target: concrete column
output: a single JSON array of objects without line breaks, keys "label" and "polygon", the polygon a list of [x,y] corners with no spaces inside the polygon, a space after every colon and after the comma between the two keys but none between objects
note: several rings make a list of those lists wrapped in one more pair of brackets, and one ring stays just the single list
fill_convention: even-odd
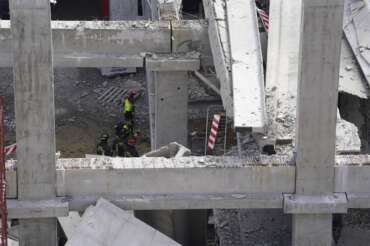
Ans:
[{"label": "concrete column", "polygon": [[[18,199],[23,200],[43,199],[54,198],[56,194],[55,144],[54,92],[52,54],[52,39],[50,21],[50,0],[11,0],[10,4],[11,14],[11,26],[13,42],[13,64],[15,95],[15,106],[17,151]],[[57,227],[56,218],[48,219],[20,219],[19,237],[21,246],[51,246],[57,244]]]},{"label": "concrete column", "polygon": [[[296,135],[297,140],[296,149],[297,153],[296,164],[296,194],[309,196],[332,195],[334,190],[334,175],[337,105],[340,57],[342,29],[343,0],[303,0],[302,15],[302,25],[301,48],[298,94],[297,128]],[[293,245],[325,245],[330,246],[332,242],[332,214],[294,214],[293,219]]]},{"label": "concrete column", "polygon": [[156,97],[155,100],[156,111],[155,120],[155,147],[157,148],[174,141],[185,146],[188,145],[187,137],[188,133],[188,82],[189,78],[187,72],[155,72],[154,76],[155,80]]},{"label": "concrete column", "polygon": [[152,150],[157,149],[172,142],[177,142],[185,146],[188,144],[187,138],[188,132],[188,118],[187,114],[188,108],[188,73],[183,71],[169,72],[160,71],[160,72],[147,71],[147,78],[148,90],[149,104],[150,124],[151,130]]},{"label": "concrete column", "polygon": [[128,0],[124,1],[120,0],[110,0],[110,19],[113,20],[134,20],[138,19],[138,0]]},{"label": "concrete column", "polygon": [[[151,137],[151,142],[152,150],[157,149],[171,142],[178,142],[186,147],[188,143],[187,139],[188,131],[188,73],[185,71],[147,71],[147,82],[149,106],[149,110]],[[145,221],[150,222],[153,227],[170,237],[183,244],[186,240],[183,227],[184,227],[186,212],[180,211],[164,210],[166,211],[156,211],[151,213],[147,213],[141,216]]]}]

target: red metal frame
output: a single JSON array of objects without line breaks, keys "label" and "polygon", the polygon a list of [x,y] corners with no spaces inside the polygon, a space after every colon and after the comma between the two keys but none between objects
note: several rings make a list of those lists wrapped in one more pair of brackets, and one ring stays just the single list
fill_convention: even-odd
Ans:
[{"label": "red metal frame", "polygon": [[103,19],[108,20],[109,20],[110,14],[110,3],[109,1],[111,0],[102,0],[102,15]]},{"label": "red metal frame", "polygon": [[7,214],[6,193],[6,180],[5,157],[5,145],[4,140],[5,132],[4,128],[5,102],[3,97],[0,97],[0,210],[1,222],[0,245],[3,246],[7,246],[8,231],[7,218]]}]

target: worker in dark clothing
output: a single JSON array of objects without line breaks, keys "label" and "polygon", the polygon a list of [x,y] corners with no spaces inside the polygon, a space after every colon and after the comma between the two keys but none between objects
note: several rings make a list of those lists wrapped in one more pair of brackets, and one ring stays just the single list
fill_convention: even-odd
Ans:
[{"label": "worker in dark clothing", "polygon": [[123,103],[124,115],[126,122],[130,121],[133,122],[134,120],[134,113],[135,109],[134,106],[135,96],[135,92],[131,91],[127,94],[129,95],[125,98]]},{"label": "worker in dark clothing", "polygon": [[113,156],[122,157],[126,157],[126,151],[125,144],[122,138],[118,137],[117,136],[113,143]]},{"label": "worker in dark clothing", "polygon": [[136,135],[137,135],[134,129],[133,124],[131,121],[125,121],[127,122],[122,122],[118,123],[115,127],[117,137],[114,142],[114,151],[116,156],[127,157],[138,157],[139,155],[136,149]]},{"label": "worker in dark clothing", "polygon": [[119,122],[119,123],[115,125],[115,129],[116,137],[113,143],[113,156],[124,157],[126,156],[125,148],[125,144],[123,139],[124,135],[124,130],[123,125],[124,127],[125,122]]},{"label": "worker in dark clothing", "polygon": [[107,134],[102,134],[100,138],[100,140],[98,144],[97,145],[97,154],[100,155],[108,156],[112,156],[112,152],[111,147],[108,142],[109,138],[109,135]]}]

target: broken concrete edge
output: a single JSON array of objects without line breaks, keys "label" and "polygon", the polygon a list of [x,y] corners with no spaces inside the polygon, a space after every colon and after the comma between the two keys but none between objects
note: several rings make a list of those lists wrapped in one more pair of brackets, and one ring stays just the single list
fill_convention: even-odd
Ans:
[{"label": "broken concrete edge", "polygon": [[190,156],[191,152],[191,150],[182,145],[177,143],[178,142],[173,142],[156,150],[149,152],[143,155],[142,157],[160,157],[171,158],[175,157],[177,158],[179,157]]},{"label": "broken concrete edge", "polygon": [[[151,157],[126,158],[101,156],[97,158],[62,158],[57,160],[57,170],[74,169],[107,169],[111,170],[118,169],[165,169],[170,168],[174,169],[191,168],[221,168],[264,167],[279,167],[294,166],[295,164],[294,153],[282,155],[259,155],[242,158],[227,156],[220,157],[210,156],[190,156],[173,158]],[[370,155],[355,155],[337,155],[335,159],[335,167],[351,167],[355,166],[362,167],[366,167],[370,166]],[[6,164],[7,174],[7,180],[11,182],[11,181],[16,179],[17,160],[7,160]]]},{"label": "broken concrete edge", "polygon": [[284,204],[283,202],[284,213],[291,214],[331,214],[335,213],[338,214],[343,213],[347,213],[348,208],[348,204],[347,197],[345,193],[335,193],[333,194],[315,196],[317,195],[306,195],[288,194],[284,194]]},{"label": "broken concrete edge", "polygon": [[200,69],[200,54],[197,52],[188,52],[190,53],[178,54],[180,53],[172,54],[151,54],[146,56],[145,63],[145,68],[149,71],[196,71]]},{"label": "broken concrete edge", "polygon": [[[146,54],[154,53],[165,54],[186,54],[190,52],[200,52],[201,63],[205,62],[211,56],[207,31],[208,25],[206,21],[198,20],[176,21],[114,21],[110,22],[98,21],[51,21],[53,37],[54,67],[61,67],[143,67]],[[11,67],[13,58],[11,53],[12,35],[10,29],[10,22],[0,20],[0,55],[2,58],[0,61],[0,67]],[[195,70],[201,65],[196,62],[190,62],[188,65],[190,70]],[[163,69],[172,69],[171,66]]]}]

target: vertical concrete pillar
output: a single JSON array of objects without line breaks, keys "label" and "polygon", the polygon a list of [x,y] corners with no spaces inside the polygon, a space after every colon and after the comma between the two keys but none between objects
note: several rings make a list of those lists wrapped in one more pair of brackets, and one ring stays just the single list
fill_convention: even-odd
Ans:
[{"label": "vertical concrete pillar", "polygon": [[[52,39],[50,19],[50,0],[10,0],[11,16],[11,25],[13,41],[13,64],[15,95],[15,106],[18,171],[18,198],[22,200],[45,199],[56,197],[55,141],[54,95],[52,51]],[[51,246],[57,244],[57,225],[56,218],[48,219],[24,219],[20,220],[19,238],[21,246]]]},{"label": "vertical concrete pillar", "polygon": [[175,71],[171,72],[165,71],[147,71],[147,83],[149,107],[150,124],[152,148],[153,150],[158,148],[171,142],[177,142],[187,147],[188,141],[188,117],[187,113],[188,109],[188,73],[184,71]]},{"label": "vertical concrete pillar", "polygon": [[[297,128],[296,135],[297,139],[296,148],[297,153],[296,164],[296,194],[312,196],[323,195],[331,195],[334,190],[334,175],[337,105],[340,57],[342,30],[343,0],[302,0],[302,25],[301,48],[298,94]],[[293,245],[323,245],[330,246],[332,242],[332,214],[295,214],[293,218]]]},{"label": "vertical concrete pillar", "polygon": [[[147,86],[148,92],[149,110],[151,137],[151,145],[153,150],[158,148],[171,142],[178,142],[186,147],[188,143],[187,139],[188,131],[188,73],[185,71],[147,71]],[[168,210],[164,211],[157,211],[150,213],[146,213],[144,216],[147,222],[151,221],[151,225],[163,233],[183,244],[186,240],[184,230],[184,226],[186,213],[183,211],[177,211]]]},{"label": "vertical concrete pillar", "polygon": [[189,78],[187,72],[181,71],[179,72],[154,72],[155,84],[155,89],[156,93],[155,98],[155,133],[154,131],[155,139],[155,148],[158,148],[171,142],[177,142],[187,147],[188,143],[188,84]]}]

